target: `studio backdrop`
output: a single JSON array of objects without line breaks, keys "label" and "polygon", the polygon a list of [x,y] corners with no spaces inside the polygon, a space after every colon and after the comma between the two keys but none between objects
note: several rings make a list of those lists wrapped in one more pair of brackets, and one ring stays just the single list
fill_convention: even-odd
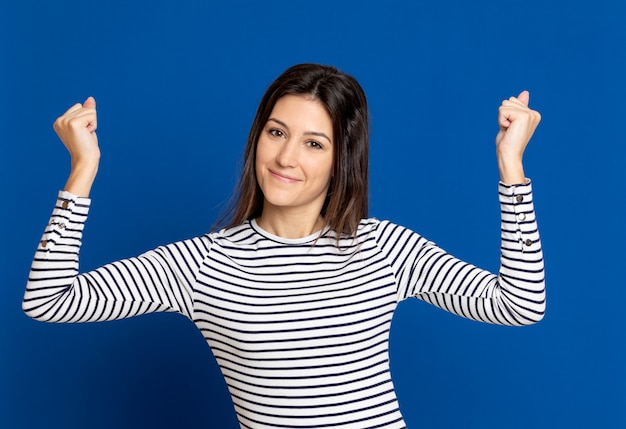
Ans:
[{"label": "studio backdrop", "polygon": [[242,151],[255,110],[268,84],[290,65],[303,62],[332,64],[357,78],[367,93],[371,116],[370,215],[408,226],[463,260],[496,272],[499,266],[499,214],[495,146],[497,108],[503,99],[529,89],[531,106],[544,117],[525,154],[526,175],[532,180],[538,221],[545,253],[548,299],[545,320],[526,328],[494,326],[461,319],[415,299],[402,303],[395,314],[391,334],[391,365],[401,408],[410,428],[526,429],[531,428],[626,428],[625,299],[625,84],[626,2],[601,0],[590,3],[534,0],[514,3],[495,1],[238,1],[48,1],[26,0],[0,4],[0,176],[3,191],[0,308],[0,427],[9,429],[200,428],[238,428],[225,383],[203,338],[188,319],[170,313],[96,324],[45,324],[28,319],[21,311],[21,300],[35,248],[69,171],[69,156],[51,127],[54,120],[73,104],[93,95],[98,102],[98,134],[102,155],[81,257],[81,271],[209,231],[225,209],[240,172]]}]

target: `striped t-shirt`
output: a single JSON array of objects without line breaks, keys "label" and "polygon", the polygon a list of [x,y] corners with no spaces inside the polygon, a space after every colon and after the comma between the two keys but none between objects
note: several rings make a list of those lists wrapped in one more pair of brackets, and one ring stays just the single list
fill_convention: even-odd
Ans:
[{"label": "striped t-shirt", "polygon": [[90,201],[62,191],[35,255],[22,307],[34,319],[53,322],[81,322],[119,319],[152,312],[178,312],[192,320],[205,337],[224,375],[241,428],[314,428],[353,429],[406,427],[399,409],[390,374],[389,361],[389,333],[393,312],[401,299],[417,297],[459,315],[484,322],[512,325],[532,324],[542,319],[545,306],[543,260],[532,200],[531,185],[499,186],[502,220],[501,268],[498,276],[457,259],[418,234],[393,223],[372,218],[361,220],[356,236],[336,240],[330,230],[299,239],[286,239],[264,232],[254,220],[241,225],[161,247],[134,258],[118,261],[79,275],[79,250]]}]

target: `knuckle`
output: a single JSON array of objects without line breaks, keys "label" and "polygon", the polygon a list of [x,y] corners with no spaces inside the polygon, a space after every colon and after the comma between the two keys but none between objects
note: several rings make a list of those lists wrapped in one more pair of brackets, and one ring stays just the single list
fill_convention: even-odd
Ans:
[{"label": "knuckle", "polygon": [[67,124],[69,128],[75,129],[80,127],[81,123],[80,119],[78,118],[73,117],[73,118],[68,119]]},{"label": "knuckle", "polygon": [[66,126],[66,118],[63,116],[61,116],[54,121],[53,126],[53,127],[55,131],[59,131],[63,130]]}]

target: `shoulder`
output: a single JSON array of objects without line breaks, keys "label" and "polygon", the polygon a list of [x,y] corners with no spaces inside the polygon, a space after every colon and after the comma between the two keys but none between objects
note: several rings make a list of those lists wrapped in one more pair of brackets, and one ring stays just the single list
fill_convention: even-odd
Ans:
[{"label": "shoulder", "polygon": [[375,218],[365,218],[360,221],[357,228],[357,235],[361,234],[362,233],[368,233],[377,229],[381,222],[379,219]]},{"label": "shoulder", "polygon": [[359,234],[373,239],[377,246],[383,250],[383,252],[393,251],[396,249],[407,247],[420,247],[429,243],[434,244],[422,236],[418,233],[407,227],[393,222],[389,220],[379,220],[374,218],[366,219],[362,222],[362,232]]},{"label": "shoulder", "polygon": [[388,220],[380,220],[376,218],[367,218],[361,220],[357,229],[357,241],[362,242],[369,240],[373,240],[379,243],[386,241],[391,237],[400,237],[408,234],[411,235],[418,235],[406,227],[405,227]]},{"label": "shoulder", "polygon": [[210,232],[206,235],[213,245],[228,248],[257,248],[260,241],[265,241],[265,238],[256,231],[252,226],[250,221],[247,221],[239,225]]},{"label": "shoulder", "polygon": [[358,226],[357,233],[358,236],[365,235],[372,235],[376,237],[394,232],[409,232],[415,234],[412,230],[388,220],[380,220],[376,218],[368,218],[366,219],[362,219]]}]

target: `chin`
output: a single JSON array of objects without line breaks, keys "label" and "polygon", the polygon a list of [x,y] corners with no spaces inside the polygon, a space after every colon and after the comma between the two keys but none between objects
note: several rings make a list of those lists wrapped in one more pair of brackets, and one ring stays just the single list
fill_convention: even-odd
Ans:
[{"label": "chin", "polygon": [[283,196],[271,195],[271,193],[268,195],[264,194],[264,204],[265,204],[277,207],[290,207],[296,205],[296,201],[292,198],[290,198]]}]

